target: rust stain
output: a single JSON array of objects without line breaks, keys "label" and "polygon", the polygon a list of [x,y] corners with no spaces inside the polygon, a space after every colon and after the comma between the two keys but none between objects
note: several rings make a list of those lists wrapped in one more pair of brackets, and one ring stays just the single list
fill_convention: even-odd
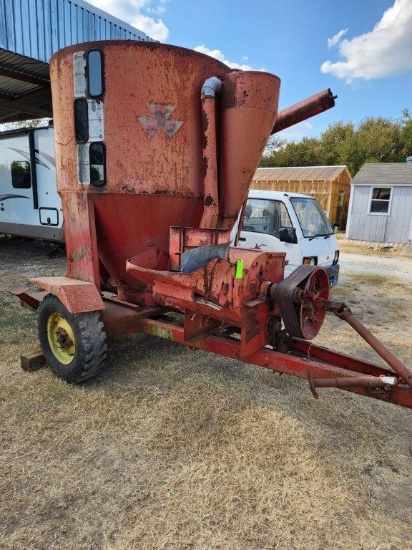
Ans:
[{"label": "rust stain", "polygon": [[68,261],[71,263],[80,261],[87,257],[87,248],[84,246],[74,252],[69,256]]}]

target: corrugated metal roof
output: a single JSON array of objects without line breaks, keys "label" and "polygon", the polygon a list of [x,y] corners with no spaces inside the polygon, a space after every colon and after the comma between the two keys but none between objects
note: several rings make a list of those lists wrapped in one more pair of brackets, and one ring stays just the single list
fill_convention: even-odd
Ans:
[{"label": "corrugated metal roof", "polygon": [[335,181],[344,171],[348,172],[349,179],[350,176],[346,166],[342,165],[343,166],[320,166],[298,167],[278,167],[258,168],[255,173],[252,181]]},{"label": "corrugated metal roof", "polygon": [[37,86],[33,84],[31,85],[28,83],[19,81],[15,79],[3,76],[0,76],[0,87],[1,93],[11,97],[10,99],[17,96],[36,90]]},{"label": "corrugated metal roof", "polygon": [[352,180],[352,185],[377,185],[381,184],[404,185],[412,185],[412,163],[408,163],[365,163]]},{"label": "corrugated metal roof", "polygon": [[74,44],[88,41],[110,39],[151,40],[146,34],[93,6],[82,0],[0,0],[0,48],[40,61],[48,62],[53,53],[64,47]]},{"label": "corrugated metal roof", "polygon": [[38,117],[52,117],[51,99],[48,64],[44,63],[6,51],[0,49],[0,122],[5,122],[15,120],[21,120]]},{"label": "corrugated metal roof", "polygon": [[0,0],[0,122],[32,118],[41,116],[52,117],[48,63],[52,54],[64,47],[78,43],[97,40],[122,39],[152,41],[146,34],[82,0]]}]

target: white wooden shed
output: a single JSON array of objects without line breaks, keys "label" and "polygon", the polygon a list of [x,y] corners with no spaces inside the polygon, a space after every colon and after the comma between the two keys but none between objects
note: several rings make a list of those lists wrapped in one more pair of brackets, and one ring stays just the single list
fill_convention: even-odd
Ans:
[{"label": "white wooden shed", "polygon": [[390,246],[403,245],[412,241],[412,163],[366,163],[352,180],[346,236],[348,240],[357,241],[378,246]]}]

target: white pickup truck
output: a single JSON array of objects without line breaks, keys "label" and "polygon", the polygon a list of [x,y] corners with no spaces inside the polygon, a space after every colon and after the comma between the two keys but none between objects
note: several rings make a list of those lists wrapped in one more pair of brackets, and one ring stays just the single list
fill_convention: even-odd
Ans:
[{"label": "white pickup truck", "polygon": [[[312,264],[324,267],[328,273],[331,287],[338,283],[339,269],[339,250],[337,241],[330,223],[320,205],[314,198],[309,196],[290,192],[250,190],[248,197],[237,222],[232,232],[232,241],[240,247],[245,248],[260,248],[265,251],[285,252],[287,264],[285,268],[285,277],[289,275],[301,264]],[[240,234],[238,234],[240,222]]]}]

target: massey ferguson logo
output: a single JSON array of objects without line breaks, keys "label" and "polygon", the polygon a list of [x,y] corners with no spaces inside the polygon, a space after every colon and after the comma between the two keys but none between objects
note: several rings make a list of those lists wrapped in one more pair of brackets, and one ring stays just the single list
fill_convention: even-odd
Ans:
[{"label": "massey ferguson logo", "polygon": [[150,104],[148,106],[152,114],[152,117],[138,116],[138,119],[151,137],[154,137],[158,131],[164,131],[170,139],[172,138],[182,125],[184,121],[173,120],[169,118],[172,113],[175,109],[175,107],[170,105]]}]

